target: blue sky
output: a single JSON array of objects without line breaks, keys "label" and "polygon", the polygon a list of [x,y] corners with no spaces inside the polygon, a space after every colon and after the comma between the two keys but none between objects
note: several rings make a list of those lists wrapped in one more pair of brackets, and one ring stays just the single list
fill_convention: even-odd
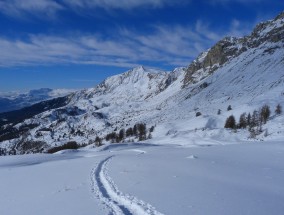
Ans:
[{"label": "blue sky", "polygon": [[207,49],[225,36],[242,36],[248,34],[258,22],[274,18],[284,9],[284,1],[274,0],[123,0],[0,0],[0,91],[21,91],[43,87],[56,88],[85,88],[94,86],[110,75],[118,74],[139,65],[143,65],[168,70],[181,66],[186,66],[201,52]]}]

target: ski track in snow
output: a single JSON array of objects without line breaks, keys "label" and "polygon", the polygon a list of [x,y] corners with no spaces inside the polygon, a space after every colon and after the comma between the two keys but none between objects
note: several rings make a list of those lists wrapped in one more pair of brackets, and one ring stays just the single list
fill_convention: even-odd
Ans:
[{"label": "ski track in snow", "polygon": [[114,156],[111,156],[101,161],[91,172],[92,187],[92,191],[101,202],[106,206],[109,211],[109,214],[114,215],[162,215],[162,213],[158,212],[154,207],[147,203],[134,197],[127,194],[124,194],[120,191],[118,189],[115,184],[112,180],[108,175],[108,171],[107,167],[108,163]]}]

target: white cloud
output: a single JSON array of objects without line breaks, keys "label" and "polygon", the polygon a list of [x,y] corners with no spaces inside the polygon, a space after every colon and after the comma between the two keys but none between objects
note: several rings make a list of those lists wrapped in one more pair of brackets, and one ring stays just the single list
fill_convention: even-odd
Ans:
[{"label": "white cloud", "polygon": [[59,10],[63,10],[63,6],[57,3],[56,1],[52,0],[5,0],[0,2],[0,11],[5,14],[12,17],[20,17],[28,15],[35,15],[39,16],[43,18],[49,17],[54,17],[55,13]]},{"label": "white cloud", "polygon": [[139,7],[143,7],[144,6],[158,8],[162,7],[166,5],[178,4],[186,2],[187,1],[181,0],[172,1],[170,0],[64,0],[65,4],[75,7],[88,8],[103,8],[108,10],[111,9],[122,9],[127,10]]},{"label": "white cloud", "polygon": [[225,31],[219,31],[210,29],[210,25],[198,20],[194,27],[177,25],[173,26],[156,26],[152,29],[152,33],[144,34],[127,29],[113,30],[113,38],[106,39],[103,35],[88,35],[80,34],[65,36],[32,35],[26,40],[13,40],[5,38],[0,38],[0,66],[9,66],[63,64],[88,64],[105,65],[121,67],[132,67],[142,63],[156,64],[160,65],[185,66],[199,54],[207,49],[220,39],[227,35],[234,36],[242,36],[248,32],[249,24],[244,25],[237,20],[233,20],[230,27]]},{"label": "white cloud", "polygon": [[261,21],[258,19],[252,22],[242,22],[236,19],[233,19],[229,28],[227,31],[225,36],[230,36],[241,37],[250,34],[255,26]]},{"label": "white cloud", "polygon": [[75,11],[79,8],[85,10],[91,10],[97,8],[102,8],[106,10],[119,9],[128,10],[140,7],[144,7],[159,8],[163,7],[167,5],[172,5],[184,3],[189,1],[183,0],[172,1],[170,0],[56,0],[0,0],[0,13],[16,18],[20,18],[25,17],[28,15],[33,15],[37,16],[41,18],[54,18],[58,11],[72,9]]},{"label": "white cloud", "polygon": [[[153,63],[172,64],[172,61],[184,62],[186,66],[190,59],[190,55],[193,50],[184,41],[180,41],[178,37],[172,40],[165,35],[159,34],[161,32],[157,32],[155,35],[142,37],[138,34],[132,33],[127,36],[124,34],[117,37],[111,40],[104,39],[96,35],[85,35],[77,36],[75,40],[71,37],[63,37],[36,35],[30,36],[28,40],[18,40],[14,41],[6,38],[0,38],[0,45],[1,49],[0,56],[0,65],[8,67],[14,66],[33,65],[66,64],[87,64],[106,65],[122,67],[132,67],[137,65],[144,61]],[[158,38],[162,41],[169,43],[170,44],[162,46],[162,43],[153,41]],[[182,54],[174,44],[178,46],[183,46]],[[186,48],[190,48],[187,53]]]}]

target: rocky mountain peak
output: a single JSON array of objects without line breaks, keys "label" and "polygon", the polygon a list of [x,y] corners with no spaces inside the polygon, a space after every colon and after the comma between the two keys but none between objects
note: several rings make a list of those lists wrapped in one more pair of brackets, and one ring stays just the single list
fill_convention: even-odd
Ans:
[{"label": "rocky mountain peak", "polygon": [[281,12],[275,19],[265,22],[263,22],[257,25],[249,36],[246,36],[242,38],[230,37],[226,37],[218,42],[211,48],[207,51],[200,54],[197,59],[192,62],[187,68],[184,80],[184,87],[191,83],[195,83],[211,74],[216,70],[226,63],[231,59],[238,56],[250,48],[255,48],[266,42],[274,43],[283,42],[284,40],[284,12]]},{"label": "rocky mountain peak", "polygon": [[140,65],[140,66],[135,67],[129,71],[133,72],[146,72],[146,68],[144,66]]},{"label": "rocky mountain peak", "polygon": [[277,16],[276,16],[275,20],[284,19],[284,11],[283,11]]},{"label": "rocky mountain peak", "polygon": [[265,42],[278,43],[276,42],[282,41],[283,43],[284,37],[284,12],[283,12],[274,19],[266,22],[259,23],[255,28],[252,33],[248,38],[250,47],[256,47]]},{"label": "rocky mountain peak", "polygon": [[191,83],[195,83],[211,74],[230,59],[235,56],[239,55],[241,53],[247,49],[240,43],[239,38],[231,37],[225,37],[225,38],[216,43],[212,48],[207,51],[200,54],[198,58],[191,63],[187,69],[184,81],[184,86],[185,86]]}]

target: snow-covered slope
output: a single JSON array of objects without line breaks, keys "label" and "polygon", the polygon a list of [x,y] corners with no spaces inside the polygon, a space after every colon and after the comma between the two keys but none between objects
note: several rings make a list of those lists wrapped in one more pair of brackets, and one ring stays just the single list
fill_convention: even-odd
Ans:
[{"label": "snow-covered slope", "polygon": [[[273,113],[268,124],[264,125],[263,129],[269,129],[265,139],[276,139],[283,138],[284,134],[281,129],[283,125],[283,116],[275,116],[274,111],[277,104],[284,105],[284,12],[274,19],[260,24],[253,30],[252,34],[243,38],[225,38],[210,49],[203,53],[186,68],[178,68],[171,72],[166,72],[140,67],[135,68],[125,73],[111,77],[94,88],[76,92],[71,96],[69,104],[63,107],[46,111],[26,120],[22,123],[2,127],[8,132],[13,129],[19,130],[23,126],[34,125],[19,138],[4,140],[0,146],[4,148],[13,149],[18,153],[22,153],[20,145],[27,142],[38,143],[45,147],[64,144],[69,141],[74,140],[81,144],[93,143],[97,136],[104,137],[107,133],[130,127],[139,122],[146,123],[148,127],[156,126],[152,136],[156,142],[170,143],[174,142],[182,144],[208,144],[207,139],[217,144],[224,141],[246,140],[249,132],[242,130],[235,133],[223,128],[226,118],[233,113],[238,118],[242,112],[251,112],[265,104],[269,104]],[[233,111],[227,111],[228,104],[233,107]],[[202,116],[196,117],[196,112],[200,112]],[[220,108],[221,114],[216,114]],[[259,138],[264,138],[262,134]],[[195,141],[191,141],[193,136]]]},{"label": "snow-covered slope", "polygon": [[39,102],[42,101],[53,98],[65,96],[75,91],[76,90],[61,89],[57,89],[41,88],[43,89],[32,90],[28,92],[24,93],[14,92],[0,92],[0,113],[5,112],[11,111],[23,108]]},{"label": "snow-covered slope", "polygon": [[200,214],[204,215],[227,214],[234,215],[247,214],[268,215],[266,214],[282,215],[284,210],[284,171],[283,167],[284,157],[284,146],[282,142],[269,142],[257,144],[251,143],[224,146],[188,148],[173,145],[156,146],[149,144],[119,144],[100,149],[94,149],[74,151],[67,151],[52,155],[43,154],[0,157],[1,193],[0,198],[1,214],[20,215],[24,214],[33,215],[60,215],[64,214],[73,215],[88,215],[92,214],[103,215],[111,214],[122,215],[155,215]]}]

